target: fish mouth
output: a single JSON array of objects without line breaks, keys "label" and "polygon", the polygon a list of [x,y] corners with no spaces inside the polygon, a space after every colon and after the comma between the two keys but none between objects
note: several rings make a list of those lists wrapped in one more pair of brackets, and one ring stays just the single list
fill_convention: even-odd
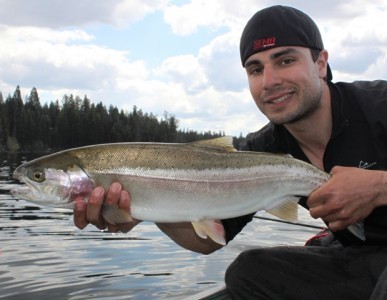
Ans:
[{"label": "fish mouth", "polygon": [[31,189],[28,186],[24,185],[19,187],[11,189],[11,191],[10,191],[12,195],[18,198],[22,198],[23,199],[27,198],[27,196],[31,193]]},{"label": "fish mouth", "polygon": [[30,184],[26,183],[26,185],[22,185],[16,188],[10,190],[11,193],[16,199],[28,201],[38,205],[48,205],[53,207],[62,208],[67,208],[71,209],[72,205],[67,201],[63,200],[61,197],[56,195],[52,193],[48,196],[40,191],[39,189]]},{"label": "fish mouth", "polygon": [[[13,178],[21,183],[22,184],[17,187],[10,190],[11,194],[15,197],[19,199],[26,200],[33,200],[34,198],[34,190],[33,185],[29,184],[25,177],[24,179],[23,177],[23,173],[25,173],[25,169],[22,167],[17,167],[13,173]],[[35,191],[36,193],[36,188]]]},{"label": "fish mouth", "polygon": [[40,189],[35,186],[27,180],[20,180],[19,178],[20,183],[25,183],[15,188],[10,191],[12,195],[18,199],[30,201],[35,202],[43,202],[45,201],[41,200],[43,198]]},{"label": "fish mouth", "polygon": [[20,166],[14,170],[13,175],[12,174],[13,179],[17,180],[21,182],[22,182],[24,181],[20,178],[22,177],[21,175],[23,172],[23,168]]},{"label": "fish mouth", "polygon": [[[36,187],[33,183],[23,182],[26,184],[10,190],[11,193],[16,199],[28,201],[40,205],[46,205],[54,207],[63,208],[67,208],[71,207],[70,199],[70,195],[68,193],[64,193],[59,187],[43,186],[45,187]],[[61,191],[62,193],[58,192]]]},{"label": "fish mouth", "polygon": [[31,193],[31,189],[22,178],[23,176],[22,177],[23,168],[21,167],[19,167],[15,169],[13,173],[13,179],[18,181],[23,185],[20,185],[17,187],[10,190],[11,194],[18,199],[29,200]]}]

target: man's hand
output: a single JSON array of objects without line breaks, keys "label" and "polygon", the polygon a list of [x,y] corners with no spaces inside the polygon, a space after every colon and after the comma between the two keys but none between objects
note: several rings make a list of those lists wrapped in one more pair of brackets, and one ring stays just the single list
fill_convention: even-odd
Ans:
[{"label": "man's hand", "polygon": [[131,222],[122,224],[114,225],[108,223],[101,217],[101,209],[102,203],[110,205],[115,205],[124,210],[130,214],[130,196],[128,192],[122,189],[121,183],[115,182],[111,184],[105,198],[105,191],[103,187],[97,187],[93,189],[86,204],[83,198],[80,197],[75,200],[74,211],[74,222],[77,227],[81,229],[85,228],[90,223],[94,225],[101,230],[107,227],[110,232],[128,232],[141,221],[135,219]]},{"label": "man's hand", "polygon": [[341,230],[367,217],[373,211],[375,207],[387,204],[387,198],[386,173],[382,171],[367,170],[358,168],[348,167],[334,167],[331,173],[333,177],[323,185],[310,194],[307,203],[310,213],[313,218],[321,218],[329,224],[329,228],[333,231]]}]

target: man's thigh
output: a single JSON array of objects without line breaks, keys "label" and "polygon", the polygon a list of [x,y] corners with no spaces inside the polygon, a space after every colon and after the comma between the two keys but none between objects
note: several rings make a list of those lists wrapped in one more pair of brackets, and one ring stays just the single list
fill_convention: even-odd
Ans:
[{"label": "man's thigh", "polygon": [[344,299],[369,299],[379,277],[387,263],[387,247],[361,247],[279,247],[255,249],[244,252],[231,264],[226,273],[226,284],[229,292],[239,299],[254,297],[256,299]]}]

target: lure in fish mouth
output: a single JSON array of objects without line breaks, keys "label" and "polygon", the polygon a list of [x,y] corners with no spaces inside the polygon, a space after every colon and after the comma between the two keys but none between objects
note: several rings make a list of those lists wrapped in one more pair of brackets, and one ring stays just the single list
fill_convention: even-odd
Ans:
[{"label": "lure in fish mouth", "polygon": [[18,198],[42,204],[46,204],[48,203],[53,206],[62,207],[69,206],[76,196],[85,196],[90,193],[93,187],[92,181],[82,169],[75,167],[66,171],[61,169],[37,167],[27,167],[21,166],[15,170],[13,177],[26,185],[11,190],[11,193]]}]

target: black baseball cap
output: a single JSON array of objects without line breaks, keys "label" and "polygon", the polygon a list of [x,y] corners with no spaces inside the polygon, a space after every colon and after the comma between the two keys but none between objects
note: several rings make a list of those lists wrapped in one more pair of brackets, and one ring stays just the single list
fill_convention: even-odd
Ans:
[{"label": "black baseball cap", "polygon": [[[243,68],[248,57],[258,52],[281,46],[300,46],[323,51],[324,47],[319,29],[313,20],[303,12],[294,8],[286,6],[276,5],[264,9],[257,12],[247,23],[243,31],[240,42],[240,54]],[[327,80],[332,81],[332,72],[328,63],[327,70]]]}]

